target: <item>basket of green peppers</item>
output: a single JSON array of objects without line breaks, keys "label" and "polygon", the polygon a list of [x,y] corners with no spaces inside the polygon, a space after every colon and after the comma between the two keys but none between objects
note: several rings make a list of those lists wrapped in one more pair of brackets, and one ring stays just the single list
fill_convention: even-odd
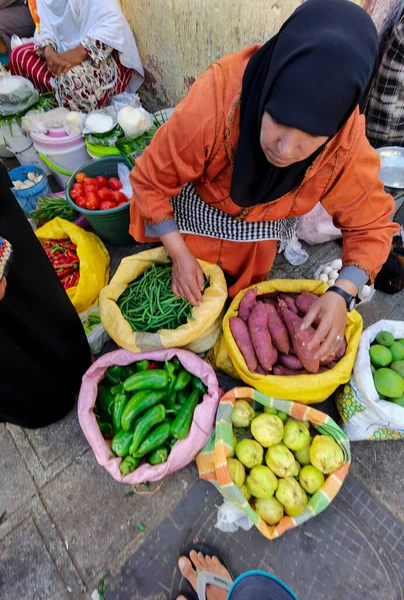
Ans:
[{"label": "basket of green peppers", "polygon": [[96,361],[85,375],[79,398],[79,419],[83,430],[99,461],[117,480],[133,484],[159,480],[167,474],[181,468],[192,461],[205,444],[214,428],[216,410],[219,402],[219,386],[213,369],[193,353],[184,350],[168,349],[137,355],[125,350],[121,350],[105,355]]}]

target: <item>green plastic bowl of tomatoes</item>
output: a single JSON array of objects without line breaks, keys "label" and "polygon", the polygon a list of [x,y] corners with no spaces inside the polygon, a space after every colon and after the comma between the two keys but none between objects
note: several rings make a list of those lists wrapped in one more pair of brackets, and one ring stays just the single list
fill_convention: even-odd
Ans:
[{"label": "green plastic bowl of tomatoes", "polygon": [[[112,244],[125,244],[134,240],[129,234],[130,214],[130,204],[129,200],[114,207],[102,210],[98,208],[90,210],[82,206],[77,205],[71,195],[71,193],[78,198],[73,191],[74,184],[77,183],[76,176],[80,173],[85,173],[88,178],[95,179],[102,176],[108,180],[117,178],[118,174],[118,163],[125,163],[120,156],[110,156],[99,159],[95,159],[85,164],[72,174],[67,184],[66,191],[66,198],[69,204],[78,212],[84,216],[90,225],[103,241]],[[97,189],[97,197],[102,192]],[[90,184],[90,192],[94,192]]]}]

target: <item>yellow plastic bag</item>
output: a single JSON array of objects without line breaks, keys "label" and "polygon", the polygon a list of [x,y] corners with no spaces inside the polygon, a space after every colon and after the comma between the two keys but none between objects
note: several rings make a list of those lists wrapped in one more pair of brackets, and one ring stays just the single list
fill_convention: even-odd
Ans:
[{"label": "yellow plastic bag", "polygon": [[258,287],[258,295],[275,291],[279,291],[287,293],[299,293],[306,290],[320,296],[326,291],[327,285],[323,282],[311,280],[272,280],[253,285],[239,292],[232,302],[223,320],[223,335],[209,354],[208,361],[215,367],[234,377],[238,377],[251,386],[263,393],[272,397],[296,401],[306,404],[316,403],[324,401],[336,390],[339,385],[347,383],[351,376],[356,353],[359,343],[362,330],[362,318],[356,310],[347,314],[347,323],[345,334],[348,348],[346,354],[335,367],[326,372],[317,375],[277,376],[272,375],[266,376],[250,372],[241,353],[232,336],[229,325],[229,318],[238,314],[239,305],[247,290]]},{"label": "yellow plastic bag", "polygon": [[97,301],[98,296],[102,288],[108,284],[110,259],[108,251],[101,240],[94,233],[88,232],[72,223],[61,218],[57,217],[40,228],[36,230],[36,235],[41,242],[50,239],[70,239],[77,247],[77,254],[80,260],[80,277],[78,285],[68,289],[67,293],[78,313],[84,312]]},{"label": "yellow plastic bag", "polygon": [[223,307],[227,298],[227,288],[223,272],[219,266],[202,261],[198,261],[204,273],[210,284],[204,293],[204,301],[197,307],[192,310],[194,319],[174,330],[163,329],[156,333],[140,332],[134,332],[129,324],[123,317],[117,304],[117,300],[129,284],[154,264],[169,264],[169,258],[163,246],[154,249],[146,251],[124,258],[108,286],[101,291],[100,298],[100,309],[101,319],[104,327],[114,341],[121,347],[134,352],[141,352],[172,347],[182,347],[197,353],[206,351],[214,345],[220,333]]}]

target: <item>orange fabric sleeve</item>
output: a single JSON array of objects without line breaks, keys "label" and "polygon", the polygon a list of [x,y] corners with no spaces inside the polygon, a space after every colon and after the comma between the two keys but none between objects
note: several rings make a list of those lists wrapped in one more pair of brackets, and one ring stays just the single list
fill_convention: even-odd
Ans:
[{"label": "orange fabric sleeve", "polygon": [[380,162],[377,152],[372,148],[365,135],[365,118],[361,116],[356,137],[349,157],[337,180],[333,182],[332,187],[321,200],[322,204],[333,219],[334,225],[341,230],[343,237],[342,261],[344,266],[354,265],[364,270],[372,282],[387,258],[390,250],[393,236],[400,228],[398,224],[392,222],[390,218],[394,212],[395,205],[392,196],[385,192],[383,184],[379,178]]},{"label": "orange fabric sleeve", "polygon": [[134,223],[138,221],[139,214],[143,221],[151,225],[173,218],[173,211],[170,201],[171,197],[178,195],[184,185],[200,177],[203,173],[215,143],[220,117],[223,113],[223,82],[220,68],[213,64],[204,74],[196,80],[187,96],[181,101],[168,121],[158,129],[152,141],[143,154],[137,160],[130,176],[133,193],[131,208],[131,234],[135,233]]}]

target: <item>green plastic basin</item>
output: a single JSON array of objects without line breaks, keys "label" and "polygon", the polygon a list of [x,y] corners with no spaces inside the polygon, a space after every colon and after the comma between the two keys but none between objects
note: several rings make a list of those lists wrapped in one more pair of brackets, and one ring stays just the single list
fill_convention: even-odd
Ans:
[{"label": "green plastic basin", "polygon": [[117,177],[118,173],[118,164],[124,162],[121,157],[110,156],[102,159],[95,159],[85,164],[72,175],[69,180],[66,189],[66,198],[70,205],[78,212],[84,215],[87,221],[98,235],[106,242],[112,244],[125,244],[134,240],[129,234],[130,214],[130,203],[107,210],[90,210],[83,208],[77,206],[69,195],[75,180],[76,173],[83,172],[89,177],[95,178],[98,174],[107,177]]}]

